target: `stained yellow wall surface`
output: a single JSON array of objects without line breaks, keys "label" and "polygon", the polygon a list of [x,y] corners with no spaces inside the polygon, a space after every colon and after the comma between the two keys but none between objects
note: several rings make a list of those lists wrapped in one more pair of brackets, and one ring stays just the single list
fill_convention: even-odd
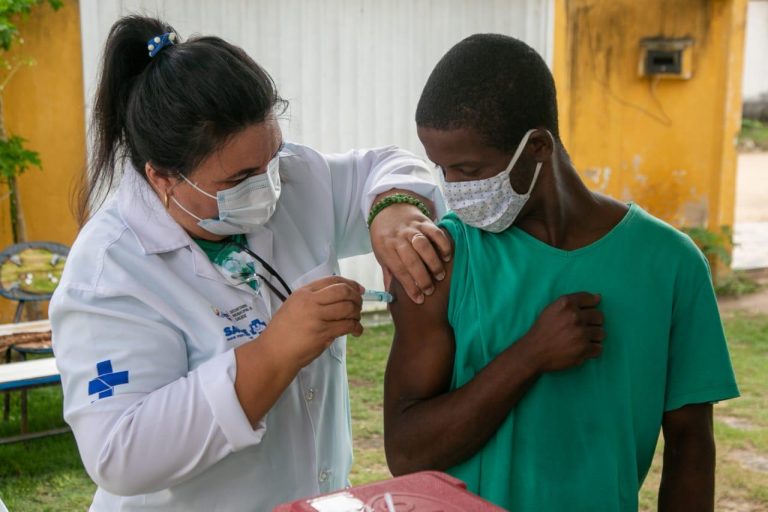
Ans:
[{"label": "stained yellow wall surface", "polygon": [[[30,168],[19,180],[22,206],[26,221],[28,240],[33,241],[51,241],[72,245],[77,231],[77,224],[71,212],[70,202],[74,185],[84,170],[86,156],[80,22],[78,1],[65,0],[62,8],[55,12],[47,3],[34,8],[27,20],[20,19],[17,26],[25,43],[13,48],[11,55],[34,59],[35,65],[22,67],[9,83],[4,95],[6,129],[10,134],[19,135],[28,140],[26,146],[40,153],[43,169]],[[12,243],[8,198],[3,191],[0,203],[0,244],[4,247]],[[0,322],[10,322],[14,305],[0,297]]]},{"label": "stained yellow wall surface", "polygon": [[[579,172],[592,188],[624,200],[633,201],[652,213],[677,226],[704,226],[713,229],[733,223],[736,161],[735,143],[740,123],[740,88],[742,71],[746,0],[556,0],[554,73],[558,89],[562,138]],[[688,80],[639,77],[640,39],[654,37],[692,39],[692,78]]]}]

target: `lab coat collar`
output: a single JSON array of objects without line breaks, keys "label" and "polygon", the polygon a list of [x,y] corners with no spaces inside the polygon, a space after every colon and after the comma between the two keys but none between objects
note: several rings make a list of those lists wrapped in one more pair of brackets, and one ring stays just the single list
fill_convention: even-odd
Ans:
[{"label": "lab coat collar", "polygon": [[181,226],[170,216],[162,204],[158,196],[144,178],[127,165],[117,193],[118,211],[126,224],[136,237],[145,254],[156,254],[174,251],[189,246],[192,242],[191,238]]}]

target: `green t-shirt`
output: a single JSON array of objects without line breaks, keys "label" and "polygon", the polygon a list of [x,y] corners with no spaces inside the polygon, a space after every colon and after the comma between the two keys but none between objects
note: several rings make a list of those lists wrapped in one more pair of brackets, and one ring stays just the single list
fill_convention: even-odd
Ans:
[{"label": "green t-shirt", "polygon": [[542,375],[512,410],[496,433],[479,452],[448,472],[466,482],[471,490],[511,511],[630,511],[638,508],[638,492],[651,464],[664,412],[690,404],[718,401],[739,396],[706,260],[688,237],[633,204],[623,220],[599,241],[578,250],[562,251],[544,243],[515,227],[495,235],[463,224],[452,212],[441,221],[456,243],[448,316],[455,335],[456,350],[451,389],[459,388],[531,328],[541,311],[561,295],[583,291],[601,294],[606,334],[602,356],[573,369]]},{"label": "green t-shirt", "polygon": [[225,277],[233,282],[245,282],[257,292],[260,287],[259,280],[254,278],[256,271],[256,261],[237,246],[247,246],[247,241],[245,235],[234,235],[219,241],[211,241],[197,238],[193,239],[214,265]]}]

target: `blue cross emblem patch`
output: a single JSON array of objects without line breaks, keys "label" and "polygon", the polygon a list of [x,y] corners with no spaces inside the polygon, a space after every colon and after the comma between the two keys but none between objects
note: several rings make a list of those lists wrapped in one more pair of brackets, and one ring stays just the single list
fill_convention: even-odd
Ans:
[{"label": "blue cross emblem patch", "polygon": [[129,383],[129,371],[113,372],[111,360],[106,360],[101,362],[97,363],[97,370],[98,376],[89,382],[88,389],[88,394],[91,395],[98,393],[98,399],[109,397],[113,395],[114,386]]}]

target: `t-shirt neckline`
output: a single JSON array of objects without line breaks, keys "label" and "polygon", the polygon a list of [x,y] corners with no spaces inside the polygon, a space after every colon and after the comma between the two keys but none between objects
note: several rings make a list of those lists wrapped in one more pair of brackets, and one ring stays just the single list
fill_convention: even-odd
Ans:
[{"label": "t-shirt neckline", "polygon": [[520,238],[537,249],[546,251],[558,256],[565,257],[573,257],[590,252],[598,248],[617,236],[631,220],[641,208],[632,202],[628,203],[629,208],[622,219],[602,237],[587,245],[576,249],[566,250],[554,247],[540,240],[521,229],[514,226],[511,228],[516,235],[520,235]]}]

